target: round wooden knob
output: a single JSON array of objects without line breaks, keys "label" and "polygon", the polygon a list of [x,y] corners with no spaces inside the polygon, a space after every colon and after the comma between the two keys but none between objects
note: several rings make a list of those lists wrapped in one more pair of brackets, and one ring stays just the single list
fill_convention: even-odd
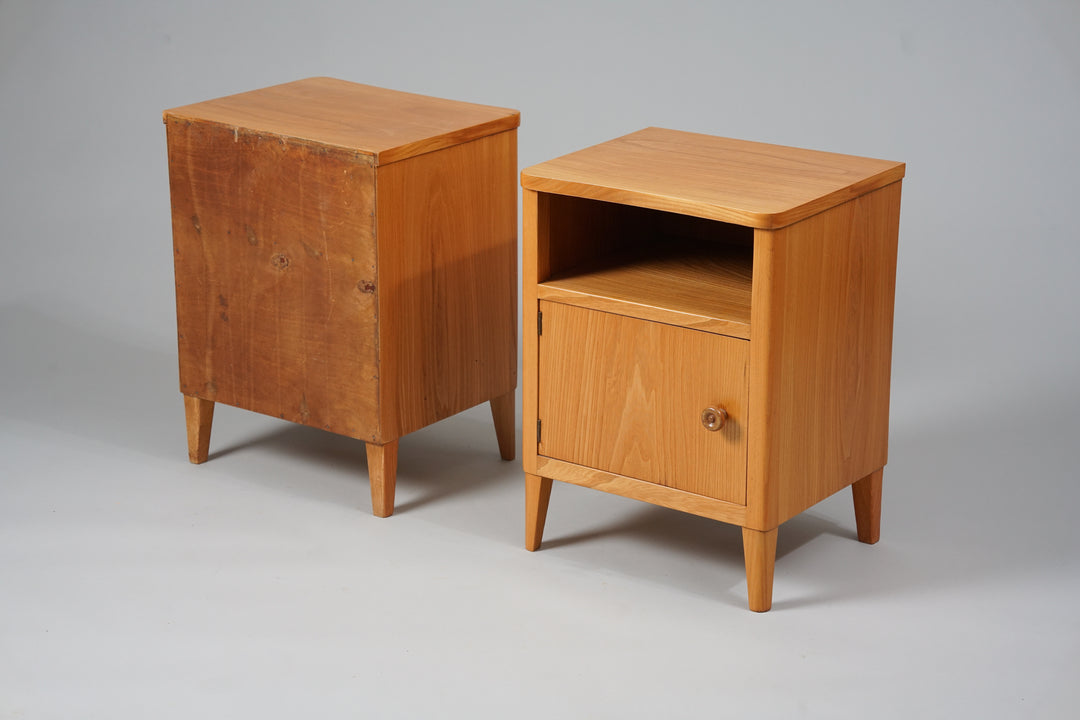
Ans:
[{"label": "round wooden knob", "polygon": [[728,418],[728,413],[722,408],[709,407],[702,411],[701,418],[702,425],[708,430],[713,431],[718,431],[724,426]]}]

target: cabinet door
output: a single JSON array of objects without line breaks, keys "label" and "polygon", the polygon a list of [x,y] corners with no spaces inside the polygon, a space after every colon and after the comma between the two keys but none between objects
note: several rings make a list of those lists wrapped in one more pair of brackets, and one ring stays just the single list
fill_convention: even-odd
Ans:
[{"label": "cabinet door", "polygon": [[[537,454],[744,505],[745,501],[748,371],[749,342],[719,335],[541,300],[542,328],[539,345],[538,414],[541,425]],[[703,411],[710,407],[726,410],[728,417],[721,430],[708,430],[702,422]]]}]

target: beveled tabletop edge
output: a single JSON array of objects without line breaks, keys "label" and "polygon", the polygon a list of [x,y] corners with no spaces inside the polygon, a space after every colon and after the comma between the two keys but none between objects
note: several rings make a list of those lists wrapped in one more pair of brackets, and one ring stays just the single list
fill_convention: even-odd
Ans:
[{"label": "beveled tabletop edge", "polygon": [[[905,163],[694,133],[651,127],[525,168],[521,173],[522,188],[536,191],[625,204],[707,218],[760,229],[779,229],[845,202],[903,179],[906,172]],[[794,154],[802,157],[872,166],[877,170],[811,194],[796,202],[782,203],[767,210],[752,206],[758,203],[737,204],[732,202],[717,202],[698,193],[645,187],[650,184],[619,175],[573,167],[575,159],[592,151],[618,148],[619,144],[656,134],[687,139],[735,144],[741,148]]]}]

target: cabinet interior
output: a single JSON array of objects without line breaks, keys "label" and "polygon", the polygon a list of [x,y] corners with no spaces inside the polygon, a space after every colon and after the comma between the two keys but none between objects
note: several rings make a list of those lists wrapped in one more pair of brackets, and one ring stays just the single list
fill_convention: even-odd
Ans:
[{"label": "cabinet interior", "polygon": [[749,339],[752,271],[753,228],[664,211],[567,196],[551,195],[547,197],[547,237],[546,268],[541,264],[538,291],[539,298]]}]

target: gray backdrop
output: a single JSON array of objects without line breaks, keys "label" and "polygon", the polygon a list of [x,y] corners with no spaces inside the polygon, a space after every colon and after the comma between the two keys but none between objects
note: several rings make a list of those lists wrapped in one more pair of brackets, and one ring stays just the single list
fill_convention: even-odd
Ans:
[{"label": "gray backdrop", "polygon": [[[315,716],[377,707],[410,716],[466,712],[464,672],[496,698],[467,714],[631,714],[693,698],[687,714],[733,705],[768,714],[845,715],[873,706],[900,715],[981,706],[980,714],[1063,716],[1080,698],[1073,679],[1079,666],[1077,484],[1071,449],[1080,426],[1077,193],[1080,99],[1080,6],[1074,0],[1011,2],[484,2],[0,2],[0,694],[0,717],[137,715],[170,696],[179,718],[204,700],[224,702],[233,716],[324,706]],[[490,424],[482,410],[403,445],[417,460],[402,463],[405,511],[377,525],[367,516],[362,447],[237,413],[219,412],[213,447],[244,449],[197,470],[184,466],[182,409],[176,387],[173,282],[163,109],[313,75],[327,75],[391,88],[520,109],[520,167],[651,125],[904,161],[892,394],[892,439],[882,546],[852,556],[849,499],[830,500],[781,538],[775,610],[766,617],[744,612],[738,535],[666,510],[655,512],[597,493],[556,488],[548,553],[520,554],[520,466],[490,464]],[[256,536],[279,526],[250,519],[244,508],[271,507],[298,523],[312,500],[320,501],[306,522],[366,533],[401,550],[400,562],[363,570],[380,585],[424,588],[432,568],[409,564],[444,543],[486,601],[461,600],[449,622],[474,628],[465,639],[409,593],[377,609],[396,630],[369,629],[385,646],[290,624],[299,615],[334,615],[319,601],[275,596],[271,570],[256,603],[285,604],[298,612],[265,615],[273,648],[296,657],[282,662],[252,634],[216,626],[183,602],[180,584],[152,593],[118,547],[191,542],[185,532],[219,511],[222,532],[239,517]],[[230,656],[219,668],[185,643],[201,629]],[[417,624],[413,657],[384,667],[378,659],[402,650],[394,633]],[[170,574],[185,566],[178,553],[138,560],[143,571]],[[370,558],[355,547],[325,569],[328,578]],[[377,612],[365,592],[340,607],[342,614]],[[665,606],[687,623],[685,644],[675,643]],[[182,603],[172,616],[128,620],[170,601]],[[614,536],[590,540],[595,518],[604,513]],[[514,644],[531,632],[565,638],[565,643]],[[120,689],[125,679],[148,690],[142,706]],[[212,560],[182,581],[214,583]],[[199,679],[183,690],[166,680],[174,671]],[[267,679],[265,686],[237,668],[250,660]],[[431,704],[407,691],[413,682],[433,689]],[[694,644],[701,626],[718,632],[714,642]],[[277,481],[268,454],[292,469]],[[618,598],[604,596],[596,582],[617,584]],[[783,583],[809,566],[804,585]],[[88,590],[88,572],[107,581]]]}]

